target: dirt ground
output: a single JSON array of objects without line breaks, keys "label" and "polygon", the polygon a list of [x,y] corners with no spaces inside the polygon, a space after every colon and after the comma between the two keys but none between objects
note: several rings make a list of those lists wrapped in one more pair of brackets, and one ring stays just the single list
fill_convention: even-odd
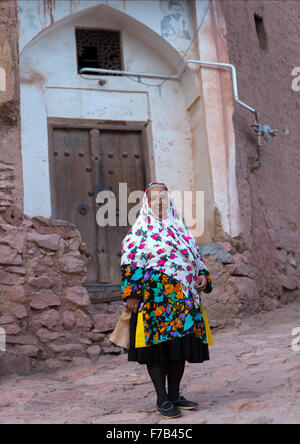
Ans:
[{"label": "dirt ground", "polygon": [[295,351],[291,342],[297,338],[291,334],[294,327],[300,327],[300,303],[293,303],[271,312],[262,312],[243,321],[239,327],[213,332],[214,345],[210,347],[210,360],[200,364],[187,363],[181,386],[181,393],[189,399],[196,400],[201,404],[196,410],[183,411],[181,417],[169,420],[157,414],[155,410],[155,392],[145,367],[135,362],[128,362],[126,354],[111,356],[107,355],[101,356],[98,363],[88,367],[81,367],[59,370],[49,375],[18,376],[14,374],[0,378],[1,395],[0,400],[0,424],[9,424],[70,423],[91,424],[103,423],[108,424],[153,424],[244,423],[291,424],[300,423],[300,351]]}]

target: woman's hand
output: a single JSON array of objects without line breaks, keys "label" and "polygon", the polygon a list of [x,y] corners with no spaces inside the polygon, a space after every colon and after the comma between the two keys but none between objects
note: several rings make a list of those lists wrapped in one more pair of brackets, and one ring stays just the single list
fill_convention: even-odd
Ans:
[{"label": "woman's hand", "polygon": [[198,277],[198,278],[195,285],[198,291],[206,290],[205,289],[207,284],[207,280],[205,276],[201,274]]},{"label": "woman's hand", "polygon": [[131,312],[132,312],[136,313],[138,310],[140,299],[139,297],[128,297],[126,303],[126,308]]}]

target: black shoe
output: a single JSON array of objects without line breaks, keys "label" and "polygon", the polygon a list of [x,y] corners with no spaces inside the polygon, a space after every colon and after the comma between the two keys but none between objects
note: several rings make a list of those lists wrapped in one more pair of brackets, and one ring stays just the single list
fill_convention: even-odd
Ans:
[{"label": "black shoe", "polygon": [[163,416],[170,418],[174,418],[180,416],[181,414],[180,410],[170,401],[168,400],[164,402],[161,407],[158,407],[157,403],[156,405],[157,409],[157,412],[161,414]]},{"label": "black shoe", "polygon": [[173,401],[172,401],[174,405],[180,408],[181,409],[192,409],[198,406],[199,405],[197,402],[186,400],[181,394],[178,399],[179,400]]}]

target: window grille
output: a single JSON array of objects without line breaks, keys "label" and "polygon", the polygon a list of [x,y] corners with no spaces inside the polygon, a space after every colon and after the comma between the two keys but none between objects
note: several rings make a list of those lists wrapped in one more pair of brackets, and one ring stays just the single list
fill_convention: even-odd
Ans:
[{"label": "window grille", "polygon": [[[99,68],[115,70],[122,70],[121,55],[120,32],[107,30],[93,29],[75,29],[76,39],[78,71],[82,68],[86,67],[93,68]],[[100,75],[119,75],[117,74],[106,74],[104,73]],[[85,73],[87,74],[94,75],[91,73]]]}]

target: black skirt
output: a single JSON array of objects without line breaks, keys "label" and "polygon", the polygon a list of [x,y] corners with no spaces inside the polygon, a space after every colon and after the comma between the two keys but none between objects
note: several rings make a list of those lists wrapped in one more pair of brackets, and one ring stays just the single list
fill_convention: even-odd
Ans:
[{"label": "black skirt", "polygon": [[156,362],[160,362],[172,360],[185,360],[191,363],[201,363],[204,361],[209,360],[209,354],[208,345],[202,342],[202,339],[198,337],[193,333],[186,334],[185,336],[178,338],[174,338],[151,346],[135,348],[135,339],[138,313],[132,313],[130,321],[130,346],[128,352],[128,361],[135,361],[140,364],[144,364]]}]

